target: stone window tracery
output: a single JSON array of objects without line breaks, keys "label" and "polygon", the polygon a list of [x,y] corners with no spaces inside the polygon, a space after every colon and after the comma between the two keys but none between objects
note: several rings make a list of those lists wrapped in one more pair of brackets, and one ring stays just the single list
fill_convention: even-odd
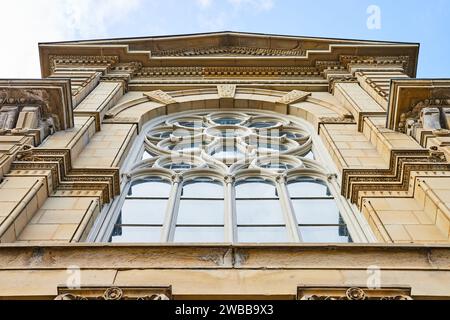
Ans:
[{"label": "stone window tracery", "polygon": [[[343,206],[337,203],[342,200],[336,192],[331,190],[328,178],[334,175],[317,160],[311,130],[308,126],[273,113],[221,111],[217,112],[194,112],[171,116],[144,131],[145,137],[136,162],[130,167],[128,190],[113,218],[114,227],[107,239],[111,242],[190,243],[290,243],[307,242],[322,243],[353,242],[345,218],[341,213]],[[154,190],[146,194],[147,189]]]}]

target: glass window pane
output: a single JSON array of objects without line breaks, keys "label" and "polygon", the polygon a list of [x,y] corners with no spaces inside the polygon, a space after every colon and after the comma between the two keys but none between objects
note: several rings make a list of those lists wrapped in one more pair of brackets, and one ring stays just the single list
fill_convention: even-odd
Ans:
[{"label": "glass window pane", "polygon": [[276,122],[264,121],[256,121],[258,122],[253,122],[248,126],[251,128],[257,128],[257,129],[273,127],[274,126],[278,124]]},{"label": "glass window pane", "polygon": [[137,200],[127,199],[124,203],[121,213],[121,224],[135,224],[141,225],[145,224],[150,225],[162,225],[164,222],[165,212],[167,204],[167,200]]},{"label": "glass window pane", "polygon": [[136,227],[120,226],[116,226],[113,233],[111,240],[112,243],[159,243],[160,241],[162,227]]},{"label": "glass window pane", "polygon": [[238,242],[243,243],[286,243],[290,242],[288,238],[287,231],[285,227],[238,227]]},{"label": "glass window pane", "polygon": [[144,179],[133,182],[128,194],[129,197],[153,197],[160,198],[158,197],[164,198],[169,196],[171,190],[171,186],[170,184],[159,179],[154,179],[148,178],[150,179]]},{"label": "glass window pane", "polygon": [[239,159],[243,157],[245,155],[233,144],[235,143],[230,143],[221,146],[216,149],[212,151],[211,155],[215,158],[222,161],[224,160],[235,159]]},{"label": "glass window pane", "polygon": [[219,125],[236,125],[241,123],[242,121],[242,120],[230,117],[223,117],[212,120]]},{"label": "glass window pane", "polygon": [[298,224],[323,224],[336,225],[342,223],[342,220],[338,209],[334,199],[327,200],[311,199],[306,199],[304,200],[292,200],[293,205],[297,220]]},{"label": "glass window pane", "polygon": [[285,223],[282,212],[281,205],[279,200],[236,200],[237,225],[284,225]]},{"label": "glass window pane", "polygon": [[277,191],[275,185],[262,179],[248,179],[243,182],[238,183],[235,188],[236,192],[236,196],[238,199],[253,198],[267,198],[271,199],[274,198],[278,198]]},{"label": "glass window pane", "polygon": [[331,193],[327,186],[325,182],[316,179],[310,178],[299,178],[289,183],[288,186],[289,193],[291,197],[330,197]]},{"label": "glass window pane", "polygon": [[311,151],[305,155],[304,158],[311,160],[315,160],[315,156],[313,152],[314,151]]},{"label": "glass window pane", "polygon": [[184,200],[186,199],[180,201],[180,204],[177,222],[178,225],[224,225],[224,200]]},{"label": "glass window pane", "polygon": [[188,182],[183,186],[182,197],[185,198],[201,198],[205,199],[218,198],[224,198],[224,186],[220,183],[216,183],[210,179],[198,179],[192,182]]},{"label": "glass window pane", "polygon": [[300,232],[303,242],[312,243],[351,243],[352,241],[346,226],[325,226],[321,227],[300,227]]},{"label": "glass window pane", "polygon": [[219,243],[224,242],[224,227],[177,227],[175,231],[174,242],[181,243]]},{"label": "glass window pane", "polygon": [[143,155],[142,160],[145,160],[153,158],[153,157],[148,151],[144,151]]}]

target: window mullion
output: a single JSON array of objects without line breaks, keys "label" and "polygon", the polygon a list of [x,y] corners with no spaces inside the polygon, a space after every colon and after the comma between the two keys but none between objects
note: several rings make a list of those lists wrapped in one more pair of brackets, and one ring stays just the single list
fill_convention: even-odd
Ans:
[{"label": "window mullion", "polygon": [[235,237],[236,233],[235,228],[235,208],[236,208],[235,204],[234,187],[233,189],[234,178],[227,176],[229,177],[225,177],[225,193],[224,197],[225,205],[224,203],[225,211],[224,223],[225,225],[225,242],[231,243],[235,243]]},{"label": "window mullion", "polygon": [[286,226],[289,234],[292,241],[296,243],[302,242],[298,227],[296,220],[294,216],[294,211],[289,198],[289,195],[286,184],[286,180],[284,176],[279,176],[277,179],[277,187],[280,201],[281,201],[283,212],[285,216]]},{"label": "window mullion", "polygon": [[161,234],[161,243],[171,242],[174,233],[177,213],[179,205],[181,190],[182,186],[181,185],[181,176],[175,175],[172,179],[172,188],[170,194],[169,200],[167,205],[164,223],[163,228]]}]

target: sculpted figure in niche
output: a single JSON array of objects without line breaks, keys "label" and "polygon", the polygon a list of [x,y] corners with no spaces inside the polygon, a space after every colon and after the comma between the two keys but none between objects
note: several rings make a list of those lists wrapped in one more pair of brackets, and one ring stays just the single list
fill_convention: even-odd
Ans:
[{"label": "sculpted figure in niche", "polygon": [[437,108],[423,108],[420,114],[420,118],[424,129],[437,130],[442,128],[440,121],[440,110]]}]

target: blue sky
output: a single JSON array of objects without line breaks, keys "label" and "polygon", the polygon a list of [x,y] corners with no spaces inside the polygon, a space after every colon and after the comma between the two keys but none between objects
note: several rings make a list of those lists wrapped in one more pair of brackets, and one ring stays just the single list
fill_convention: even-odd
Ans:
[{"label": "blue sky", "polygon": [[[343,0],[337,1],[323,0],[123,0],[16,0],[8,3],[7,18],[0,19],[0,32],[4,46],[0,53],[0,77],[39,77],[39,72],[37,47],[38,42],[99,38],[129,37],[206,32],[227,30],[279,34],[311,36],[417,42],[421,43],[418,77],[427,78],[450,78],[450,0],[368,0]],[[380,29],[368,28],[367,21],[370,15],[367,10],[373,4],[380,9]],[[11,25],[15,27],[15,31],[10,33]]]}]

